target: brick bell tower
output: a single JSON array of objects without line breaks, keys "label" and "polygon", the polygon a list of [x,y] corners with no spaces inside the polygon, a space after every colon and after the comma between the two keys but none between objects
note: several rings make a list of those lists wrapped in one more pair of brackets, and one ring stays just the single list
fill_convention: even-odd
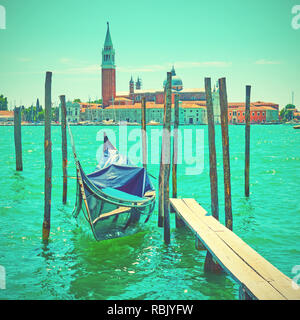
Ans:
[{"label": "brick bell tower", "polygon": [[102,51],[102,66],[101,64],[102,70],[102,103],[104,107],[109,106],[111,101],[115,99],[116,95],[116,88],[115,65],[115,51],[113,47],[109,29],[109,24],[107,21],[107,31],[103,50]]}]

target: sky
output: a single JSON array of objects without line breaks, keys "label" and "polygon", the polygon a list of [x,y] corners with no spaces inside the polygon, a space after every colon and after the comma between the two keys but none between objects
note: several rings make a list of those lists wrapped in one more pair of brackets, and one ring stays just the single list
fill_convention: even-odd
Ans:
[{"label": "sky", "polygon": [[204,88],[204,77],[211,77],[214,83],[221,77],[226,77],[229,102],[245,102],[245,85],[252,85],[251,101],[277,102],[281,108],[292,101],[292,91],[296,106],[300,108],[300,29],[293,28],[292,21],[298,18],[291,12],[295,5],[300,4],[300,0],[216,0],[212,1],[192,0],[126,0],[53,0],[49,1],[31,0],[0,0],[0,6],[5,7],[6,29],[0,29],[0,93],[8,97],[9,107],[36,104],[37,97],[44,106],[44,87],[46,71],[52,71],[52,100],[55,106],[59,103],[59,95],[65,94],[68,101],[79,97],[82,101],[101,99],[101,55],[106,33],[106,22],[109,21],[112,40],[116,54],[116,83],[117,91],[128,91],[130,77],[141,77],[144,89],[161,89],[167,73],[174,63],[177,75],[181,77],[184,88]]}]

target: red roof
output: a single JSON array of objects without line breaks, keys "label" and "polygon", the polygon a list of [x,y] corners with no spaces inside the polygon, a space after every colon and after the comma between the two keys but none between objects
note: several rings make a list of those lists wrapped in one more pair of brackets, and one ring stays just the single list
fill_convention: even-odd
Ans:
[{"label": "red roof", "polygon": [[[279,105],[275,103],[269,102],[263,102],[259,101],[257,102],[251,102],[250,105],[251,109],[253,107],[271,107],[273,109],[278,109],[279,107]],[[245,108],[245,102],[229,102],[228,105],[229,109],[230,108],[242,107]]]},{"label": "red roof", "polygon": [[[250,110],[253,111],[267,111],[265,110],[279,111],[274,108],[267,106],[263,106],[257,107],[259,106],[253,106],[251,103],[250,108]],[[240,111],[245,112],[245,107],[241,107],[241,106],[239,107],[231,107],[231,108],[227,110],[230,111]],[[230,110],[233,109],[235,110]]]},{"label": "red roof", "polygon": [[0,111],[0,116],[3,117],[14,117],[14,111],[9,111],[3,110],[5,111]]}]

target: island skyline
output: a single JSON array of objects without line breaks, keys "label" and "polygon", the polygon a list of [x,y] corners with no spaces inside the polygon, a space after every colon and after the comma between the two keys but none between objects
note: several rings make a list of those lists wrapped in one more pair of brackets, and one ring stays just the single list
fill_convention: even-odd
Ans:
[{"label": "island skyline", "polygon": [[[58,96],[64,92],[69,100],[79,98],[83,101],[101,99],[101,52],[106,32],[106,22],[109,21],[116,53],[116,92],[127,91],[130,77],[142,79],[144,89],[161,89],[167,72],[174,65],[178,74],[183,80],[185,88],[204,88],[204,77],[211,77],[214,83],[219,77],[226,77],[228,84],[228,100],[234,102],[244,102],[244,86],[250,84],[253,88],[253,101],[264,101],[278,103],[281,109],[288,103],[299,104],[300,87],[297,72],[300,66],[298,55],[300,30],[293,29],[292,25],[294,1],[263,1],[248,1],[238,4],[231,0],[224,3],[218,0],[213,5],[190,0],[187,4],[166,1],[160,4],[156,1],[149,3],[141,1],[133,1],[129,4],[116,1],[105,3],[93,0],[86,6],[66,0],[62,2],[54,1],[50,5],[32,0],[22,4],[15,1],[1,1],[6,10],[6,30],[0,30],[0,38],[5,50],[0,52],[1,69],[0,80],[3,95],[8,97],[9,109],[21,105],[28,106],[35,103],[38,97],[43,105],[44,75],[45,71],[53,71],[53,103],[58,106]],[[245,19],[246,15],[252,19]]]}]

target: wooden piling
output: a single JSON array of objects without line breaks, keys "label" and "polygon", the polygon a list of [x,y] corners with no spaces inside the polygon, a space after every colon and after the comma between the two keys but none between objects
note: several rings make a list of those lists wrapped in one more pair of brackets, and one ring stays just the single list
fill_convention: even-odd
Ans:
[{"label": "wooden piling", "polygon": [[163,227],[163,185],[162,168],[163,170],[162,161],[162,148],[161,150],[160,164],[159,179],[159,194],[158,211],[158,227]]},{"label": "wooden piling", "polygon": [[[162,143],[161,148],[160,164],[159,177],[159,193],[158,212],[158,227],[163,227],[163,159],[162,161],[163,155],[163,145]],[[163,123],[165,123],[166,119],[166,87],[165,85],[164,92],[164,110]]]},{"label": "wooden piling", "polygon": [[[172,168],[172,194],[173,198],[177,198],[177,172],[178,152],[178,138],[179,118],[179,95],[177,94],[175,95],[174,104],[174,118],[173,139],[173,147]],[[178,228],[184,226],[184,224],[177,213],[175,211],[175,219],[176,227]]]},{"label": "wooden piling", "polygon": [[142,131],[142,148],[143,162],[143,166],[146,170],[147,168],[147,143],[146,124],[146,98],[142,96],[141,113],[142,117],[141,121]]},{"label": "wooden piling", "polygon": [[220,108],[221,110],[221,123],[222,137],[223,159],[224,182],[225,204],[225,221],[226,227],[232,230],[233,225],[232,216],[231,192],[230,171],[230,162],[229,147],[228,124],[228,106],[226,84],[226,78],[220,78],[219,81]]},{"label": "wooden piling", "polygon": [[14,136],[15,148],[16,166],[16,170],[19,171],[23,171],[22,156],[22,148],[21,129],[21,108],[19,107],[15,107],[14,110]]},{"label": "wooden piling", "polygon": [[211,87],[211,78],[205,78],[206,103],[207,109],[208,130],[209,146],[209,152],[210,174],[210,178],[211,200],[211,208],[213,217],[219,220],[219,207],[218,200],[217,165],[216,158],[215,135],[215,131],[214,118],[213,105]]},{"label": "wooden piling", "polygon": [[160,190],[160,201],[162,206],[163,212],[164,240],[165,244],[170,244],[170,217],[169,188],[170,167],[171,149],[171,116],[172,96],[171,87],[172,77],[172,73],[168,71],[167,76],[165,107],[165,119],[163,128],[161,157],[162,165],[161,178],[161,182],[162,190]]},{"label": "wooden piling", "polygon": [[245,196],[249,198],[249,180],[250,160],[250,104],[251,86],[246,86],[246,95],[245,116],[245,125],[246,123],[245,130]]},{"label": "wooden piling", "polygon": [[61,106],[61,123],[62,143],[62,158],[63,178],[63,204],[66,204],[67,196],[67,145],[66,126],[66,108],[65,95],[62,95],[58,98],[60,98]]},{"label": "wooden piling", "polygon": [[[212,96],[211,85],[211,78],[205,78],[206,103],[207,109],[208,130],[209,150],[210,177],[211,204],[211,209],[213,217],[219,220],[219,213],[218,194],[217,171],[216,153],[215,140],[215,133],[214,116]],[[207,252],[204,267],[205,271],[216,272],[222,272],[222,268],[213,260],[212,254],[208,251]],[[196,248],[199,250],[203,250],[203,246],[200,241],[196,237]]]},{"label": "wooden piling", "polygon": [[172,173],[172,192],[173,198],[177,198],[177,171],[178,151],[178,137],[179,117],[179,95],[177,94],[175,95],[174,104],[174,119],[173,140],[173,144]]},{"label": "wooden piling", "polygon": [[47,241],[49,237],[50,229],[51,204],[52,175],[52,157],[51,153],[52,149],[51,134],[51,92],[52,72],[46,72],[45,91],[45,136],[44,140],[45,162],[45,181],[44,204],[44,210],[43,233],[43,240]]}]

